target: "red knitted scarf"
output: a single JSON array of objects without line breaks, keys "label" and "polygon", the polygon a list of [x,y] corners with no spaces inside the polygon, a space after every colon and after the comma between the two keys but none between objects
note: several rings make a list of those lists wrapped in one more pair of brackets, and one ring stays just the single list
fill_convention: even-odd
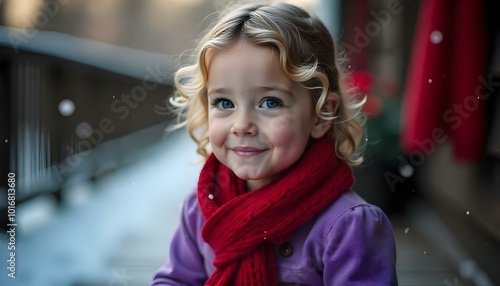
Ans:
[{"label": "red knitted scarf", "polygon": [[337,158],[332,141],[325,135],[322,139],[313,140],[303,157],[280,179],[251,192],[245,191],[245,181],[241,180],[230,170],[218,161],[213,154],[207,160],[200,174],[197,193],[200,207],[206,221],[202,230],[203,239],[211,246],[215,253],[214,265],[216,270],[204,285],[277,285],[277,271],[272,244],[284,242],[296,228],[316,215],[330,204],[353,184],[352,170],[344,161]]}]

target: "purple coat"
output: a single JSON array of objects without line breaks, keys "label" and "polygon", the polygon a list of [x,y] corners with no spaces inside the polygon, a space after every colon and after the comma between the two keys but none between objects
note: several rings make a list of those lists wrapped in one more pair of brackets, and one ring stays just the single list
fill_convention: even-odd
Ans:
[{"label": "purple coat", "polygon": [[[395,268],[396,258],[395,242],[391,225],[385,214],[377,207],[369,204],[351,190],[342,195],[333,203],[314,218],[301,225],[294,233],[288,242],[274,246],[277,264],[279,285],[377,285],[398,285]],[[152,285],[202,285],[215,270],[212,264],[214,253],[210,246],[202,239],[201,232],[204,219],[199,207],[195,192],[186,199],[183,210],[181,223],[173,238],[170,249],[170,259],[156,272]]]}]

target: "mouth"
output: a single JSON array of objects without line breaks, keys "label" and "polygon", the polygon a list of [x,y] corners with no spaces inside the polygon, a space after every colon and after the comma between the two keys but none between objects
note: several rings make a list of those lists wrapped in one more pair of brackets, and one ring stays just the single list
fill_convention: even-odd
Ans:
[{"label": "mouth", "polygon": [[246,158],[256,156],[266,151],[268,149],[262,149],[253,147],[241,146],[237,146],[239,147],[230,148],[230,150],[234,152],[237,156]]}]

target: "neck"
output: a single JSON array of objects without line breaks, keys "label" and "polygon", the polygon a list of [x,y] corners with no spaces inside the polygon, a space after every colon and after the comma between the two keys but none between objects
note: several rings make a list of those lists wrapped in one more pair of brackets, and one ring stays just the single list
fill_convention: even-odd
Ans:
[{"label": "neck", "polygon": [[264,186],[269,184],[280,180],[290,169],[290,167],[280,172],[280,173],[274,176],[257,180],[246,180],[245,183],[245,187],[247,192],[250,192],[258,189],[264,187]]},{"label": "neck", "polygon": [[253,191],[262,187],[266,185],[271,182],[270,180],[262,179],[260,180],[249,180],[245,181],[246,191],[249,192]]}]

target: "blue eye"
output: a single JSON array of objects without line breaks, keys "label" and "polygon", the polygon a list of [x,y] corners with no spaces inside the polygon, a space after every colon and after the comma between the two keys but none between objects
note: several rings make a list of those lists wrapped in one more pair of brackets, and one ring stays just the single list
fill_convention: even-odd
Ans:
[{"label": "blue eye", "polygon": [[211,105],[216,107],[220,109],[229,109],[234,108],[234,105],[230,100],[222,98],[217,98],[212,101]]},{"label": "blue eye", "polygon": [[267,98],[261,103],[260,107],[267,109],[275,109],[280,107],[283,106],[283,102],[279,99],[270,97],[272,98]]}]

